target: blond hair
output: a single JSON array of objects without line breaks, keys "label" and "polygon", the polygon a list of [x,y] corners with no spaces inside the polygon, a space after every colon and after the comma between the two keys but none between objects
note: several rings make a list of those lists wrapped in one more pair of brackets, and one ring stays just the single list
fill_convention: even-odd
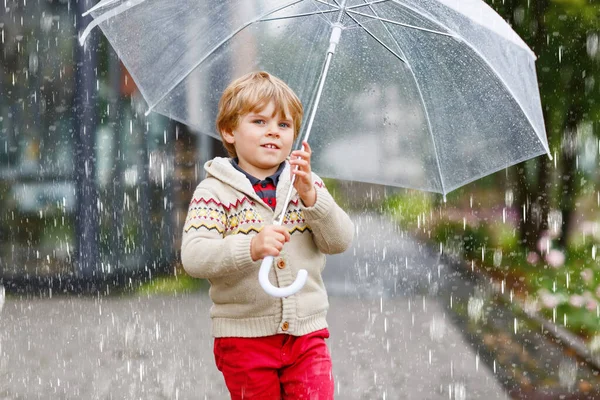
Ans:
[{"label": "blond hair", "polygon": [[[303,115],[303,107],[300,100],[290,87],[278,78],[264,71],[260,71],[247,74],[233,81],[224,91],[219,102],[218,113],[216,120],[216,127],[223,140],[223,132],[232,132],[237,128],[241,118],[252,112],[258,112],[266,107],[272,100],[275,107],[275,113],[284,118],[287,112],[292,119],[294,131],[294,140],[298,136]],[[234,145],[221,140],[230,157],[236,157],[237,155]]]}]

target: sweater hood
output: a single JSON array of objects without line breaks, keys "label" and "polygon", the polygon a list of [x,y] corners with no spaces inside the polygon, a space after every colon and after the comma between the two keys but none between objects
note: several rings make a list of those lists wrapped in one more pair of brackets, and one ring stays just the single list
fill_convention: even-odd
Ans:
[{"label": "sweater hood", "polygon": [[[213,178],[218,180],[245,194],[247,196],[261,203],[262,201],[255,191],[247,177],[233,166],[230,158],[217,157],[205,163],[204,168],[207,173],[207,178]],[[285,166],[280,176],[276,191],[277,205],[275,212],[277,215],[281,210],[291,183],[290,176],[290,165],[286,160]],[[294,194],[296,193],[294,189]]]}]

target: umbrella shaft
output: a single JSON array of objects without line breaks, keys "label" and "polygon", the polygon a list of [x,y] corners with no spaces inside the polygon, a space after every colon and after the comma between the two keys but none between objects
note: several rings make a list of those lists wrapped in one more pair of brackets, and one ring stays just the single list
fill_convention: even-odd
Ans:
[{"label": "umbrella shaft", "polygon": [[333,55],[333,53],[328,51],[324,67],[320,77],[316,95],[310,112],[306,130],[303,141],[308,141],[312,128],[315,117],[323,90],[327,75]]},{"label": "umbrella shaft", "polygon": [[[336,23],[333,27],[330,39],[330,45],[328,49],[325,62],[319,81],[317,91],[314,102],[313,102],[305,134],[302,141],[308,141],[316,113],[330,66],[333,55],[340,38],[342,30],[340,24]],[[291,181],[290,187],[287,194],[284,204],[288,204],[291,199],[296,175],[293,175]],[[285,212],[282,212],[275,225],[282,225]]]}]

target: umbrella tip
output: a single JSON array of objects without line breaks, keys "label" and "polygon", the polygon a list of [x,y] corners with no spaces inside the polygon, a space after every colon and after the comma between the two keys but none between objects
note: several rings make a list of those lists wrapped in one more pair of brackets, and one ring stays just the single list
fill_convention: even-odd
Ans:
[{"label": "umbrella tip", "polygon": [[446,194],[443,194],[443,202],[446,203],[447,201],[447,199]]}]

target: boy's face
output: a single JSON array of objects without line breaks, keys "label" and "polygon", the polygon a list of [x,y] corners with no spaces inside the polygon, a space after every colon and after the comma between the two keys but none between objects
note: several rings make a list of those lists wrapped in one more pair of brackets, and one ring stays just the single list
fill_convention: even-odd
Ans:
[{"label": "boy's face", "polygon": [[273,102],[269,102],[263,110],[256,111],[242,116],[236,129],[231,132],[223,132],[223,139],[227,142],[234,145],[239,161],[239,166],[247,172],[259,179],[263,179],[275,173],[280,165],[290,154],[294,139],[293,119],[287,114],[283,117],[275,113],[275,106]]}]

